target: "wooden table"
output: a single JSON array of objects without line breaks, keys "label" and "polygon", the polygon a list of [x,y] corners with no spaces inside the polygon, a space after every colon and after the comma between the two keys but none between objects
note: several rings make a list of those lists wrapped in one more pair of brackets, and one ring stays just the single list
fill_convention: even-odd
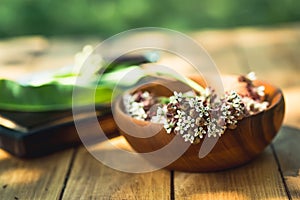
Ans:
[{"label": "wooden table", "polygon": [[[286,115],[284,124],[274,142],[266,149],[262,155],[250,163],[238,168],[216,173],[187,173],[176,171],[161,170],[143,174],[130,174],[117,171],[105,166],[91,156],[82,145],[44,157],[26,160],[18,159],[1,150],[0,151],[0,199],[6,200],[15,199],[134,199],[300,199],[300,110],[299,106],[300,88],[300,27],[298,23],[272,28],[250,28],[230,30],[211,30],[189,34],[204,46],[211,55],[222,73],[246,73],[251,70],[255,71],[259,78],[272,82],[282,88],[286,99]],[[8,77],[18,77],[30,70],[63,66],[72,63],[74,53],[80,50],[85,43],[97,44],[99,38],[45,38],[36,36],[10,39],[0,41],[0,75]],[[127,142],[120,136],[111,140],[117,145],[127,147]],[[180,67],[180,61],[172,59],[163,59],[161,63],[171,63]]]}]

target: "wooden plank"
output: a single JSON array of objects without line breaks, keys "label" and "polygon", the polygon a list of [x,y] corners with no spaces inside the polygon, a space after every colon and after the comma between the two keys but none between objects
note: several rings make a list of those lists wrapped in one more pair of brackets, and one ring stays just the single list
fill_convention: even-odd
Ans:
[{"label": "wooden plank", "polygon": [[40,158],[24,160],[19,159],[11,156],[4,151],[0,150],[0,199],[6,200],[13,199],[48,199],[50,200],[59,198],[64,182],[65,176],[68,170],[71,159],[73,153],[73,149],[63,151],[52,155]]},{"label": "wooden plank", "polygon": [[300,153],[299,155],[300,149],[299,143],[300,139],[300,129],[295,128],[286,126],[282,127],[282,128],[280,133],[274,142],[274,148],[280,165],[280,169],[284,178],[287,188],[289,194],[292,199],[300,199]]},{"label": "wooden plank", "polygon": [[234,169],[222,172],[212,173],[201,173],[195,174],[179,172],[175,172],[174,177],[175,199],[219,199],[217,200],[226,199],[239,199],[237,200],[246,199],[287,199],[283,184],[279,173],[277,169],[277,165],[270,148],[268,148],[262,155],[252,162],[244,166]]},{"label": "wooden plank", "polygon": [[[79,151],[74,163],[63,197],[63,199],[170,199],[170,172],[165,170],[142,174],[133,174],[116,171],[104,165],[91,156],[83,146]],[[128,144],[122,136],[120,136],[111,140],[112,143],[117,146],[124,149],[128,149]],[[105,148],[105,142],[99,145],[99,150],[110,150]]]}]

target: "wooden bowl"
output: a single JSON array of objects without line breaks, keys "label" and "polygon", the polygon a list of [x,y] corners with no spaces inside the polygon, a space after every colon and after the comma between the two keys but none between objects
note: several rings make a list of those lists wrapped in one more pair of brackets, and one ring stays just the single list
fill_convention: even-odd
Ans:
[{"label": "wooden bowl", "polygon": [[[270,104],[267,110],[245,118],[238,122],[238,127],[233,130],[227,129],[223,135],[218,139],[213,149],[205,157],[201,158],[198,156],[200,148],[204,140],[202,138],[199,144],[191,144],[183,154],[176,160],[164,167],[171,170],[176,170],[192,172],[205,172],[222,170],[239,166],[248,162],[257,156],[269,145],[281,126],[283,120],[285,107],[283,95],[281,90],[263,81],[254,81],[257,84],[265,86],[266,99]],[[172,141],[176,137],[174,133],[167,134],[162,125],[146,121],[142,121],[132,118],[124,112],[124,106],[122,100],[118,99],[115,103],[114,108],[114,117],[121,133],[132,147],[136,151],[140,153],[152,152],[161,149]],[[182,83],[169,81],[170,82],[147,84],[135,90],[149,91],[159,96],[170,96],[172,93],[169,88],[173,89],[180,88],[184,90],[190,90],[187,86],[183,87]],[[172,156],[172,149],[167,156],[166,154],[150,159],[153,164],[157,164],[168,156]],[[237,77],[224,78],[224,85],[236,85]],[[202,78],[196,76],[191,78],[205,87],[205,84]],[[178,147],[186,144],[183,139],[179,141],[177,139]],[[154,130],[159,130],[157,134],[148,137]],[[133,136],[129,133],[134,133],[137,135]],[[213,140],[213,138],[206,138],[209,140]]]}]

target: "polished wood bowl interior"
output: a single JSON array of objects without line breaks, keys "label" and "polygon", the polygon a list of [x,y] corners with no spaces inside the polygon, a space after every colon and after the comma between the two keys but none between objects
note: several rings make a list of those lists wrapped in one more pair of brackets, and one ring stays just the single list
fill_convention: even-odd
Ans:
[{"label": "polished wood bowl interior", "polygon": [[[204,172],[224,170],[242,165],[253,159],[257,156],[269,145],[281,126],[283,121],[285,106],[283,95],[280,89],[272,85],[262,81],[255,81],[256,84],[265,86],[266,99],[270,104],[267,110],[245,118],[238,122],[237,128],[232,130],[228,129],[225,132],[217,141],[212,150],[204,158],[199,158],[199,151],[203,143],[204,139],[201,139],[200,143],[190,145],[179,158],[170,163],[164,167],[171,170],[175,170],[191,172]],[[175,133],[167,134],[163,125],[134,119],[125,113],[123,103],[120,97],[115,103],[114,108],[114,117],[121,133],[136,152],[143,153],[156,151],[164,147],[176,138]],[[168,96],[172,95],[172,91],[180,88],[184,91],[191,90],[186,86],[182,85],[182,83],[171,81],[147,84],[134,90],[148,91],[158,96]],[[155,165],[158,164],[163,160],[168,158],[173,155],[175,149],[171,149],[167,154],[156,155],[149,160]],[[237,86],[237,77],[225,77],[223,82],[226,89],[232,88]],[[193,80],[204,86],[206,82],[199,76],[193,76]],[[176,144],[179,148],[187,143],[183,140],[176,140]],[[205,140],[213,142],[214,138],[207,138]],[[154,135],[150,136],[153,131],[158,132]],[[131,133],[135,133],[134,137]]]}]

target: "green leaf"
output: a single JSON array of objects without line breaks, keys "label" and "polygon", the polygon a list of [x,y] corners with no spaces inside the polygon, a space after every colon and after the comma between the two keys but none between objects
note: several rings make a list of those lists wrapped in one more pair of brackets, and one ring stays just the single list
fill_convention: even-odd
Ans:
[{"label": "green leaf", "polygon": [[[52,77],[49,81],[40,85],[28,84],[22,84],[13,80],[0,79],[0,109],[5,110],[36,112],[68,109],[72,108],[72,103],[73,90],[76,89],[76,106],[84,106],[93,104],[98,105],[107,104],[112,101],[112,93],[114,88],[118,94],[119,89],[115,87],[118,79],[124,76],[132,70],[137,70],[139,66],[133,66],[125,68],[124,67],[112,72],[104,74],[97,84],[96,79],[97,81],[97,76],[93,77],[90,82],[79,86],[75,84],[77,77],[72,74],[69,76]],[[134,78],[126,79],[117,84],[119,86],[128,86],[138,81],[142,77],[142,73]]]},{"label": "green leaf", "polygon": [[[83,106],[88,105],[93,102],[100,104],[109,103],[111,99],[112,88],[106,86],[86,86],[86,87],[70,85],[63,85],[59,83],[55,82],[36,87],[34,86],[24,86],[14,81],[1,79],[0,82],[0,109],[7,110],[24,111],[28,111],[32,112],[41,111],[57,110],[68,109],[72,107],[72,95],[74,87],[77,87],[79,96],[78,95],[77,106]],[[86,94],[93,92],[95,90],[95,95],[94,99],[87,98]],[[96,91],[94,88],[96,87]]]}]

